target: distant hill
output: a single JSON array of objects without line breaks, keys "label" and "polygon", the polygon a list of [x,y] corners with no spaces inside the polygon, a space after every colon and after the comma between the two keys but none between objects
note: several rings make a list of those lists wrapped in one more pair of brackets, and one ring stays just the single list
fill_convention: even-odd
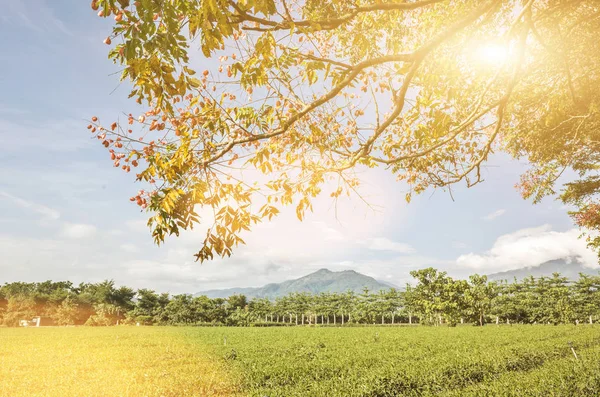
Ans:
[{"label": "distant hill", "polygon": [[356,272],[351,270],[335,272],[326,269],[322,269],[300,278],[279,283],[273,283],[257,288],[236,288],[202,291],[194,295],[198,296],[205,295],[211,298],[225,298],[235,294],[243,294],[250,298],[267,298],[272,299],[294,293],[300,293],[305,292],[315,294],[325,292],[340,292],[352,291],[359,294],[366,287],[372,292],[389,289],[391,287],[371,277]]},{"label": "distant hill", "polygon": [[559,273],[570,280],[577,280],[580,272],[589,275],[599,275],[600,267],[593,269],[585,266],[580,262],[574,259],[569,262],[562,260],[554,260],[543,263],[537,266],[528,267],[501,272],[487,275],[489,280],[506,280],[511,282],[515,279],[520,280],[530,276],[537,278],[544,276],[551,276],[555,272]]},{"label": "distant hill", "polygon": [[406,288],[404,287],[398,286],[398,285],[388,281],[378,280],[376,280],[376,281],[390,289],[393,288],[397,290],[403,290]]}]

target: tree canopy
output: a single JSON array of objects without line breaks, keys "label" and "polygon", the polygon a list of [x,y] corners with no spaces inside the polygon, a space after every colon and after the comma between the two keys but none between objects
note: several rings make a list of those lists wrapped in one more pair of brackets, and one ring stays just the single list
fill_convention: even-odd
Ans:
[{"label": "tree canopy", "polygon": [[[156,242],[200,223],[207,226],[206,240],[196,256],[199,260],[228,255],[241,240],[240,233],[260,221],[277,215],[283,205],[294,205],[300,221],[318,194],[329,194],[334,200],[357,191],[360,181],[355,171],[362,167],[383,167],[410,187],[406,199],[429,188],[449,188],[460,181],[470,187],[482,181],[481,169],[492,152],[502,150],[531,164],[518,185],[524,197],[536,200],[557,193],[556,181],[565,170],[574,170],[577,176],[560,190],[560,199],[578,208],[572,214],[578,225],[591,230],[600,230],[599,177],[596,172],[600,129],[600,70],[600,6],[595,0],[425,0],[405,1],[371,0],[139,0],[93,0],[92,7],[103,18],[114,17],[115,23],[105,43],[111,46],[109,57],[123,68],[121,79],[130,81],[131,95],[144,108],[140,113],[103,124],[96,116],[88,127],[109,151],[115,166],[129,172],[133,169],[145,188],[130,199],[151,214],[149,221]],[[213,214],[209,219],[200,219],[199,208],[209,208]],[[589,238],[592,245],[600,247],[600,239]]]}]

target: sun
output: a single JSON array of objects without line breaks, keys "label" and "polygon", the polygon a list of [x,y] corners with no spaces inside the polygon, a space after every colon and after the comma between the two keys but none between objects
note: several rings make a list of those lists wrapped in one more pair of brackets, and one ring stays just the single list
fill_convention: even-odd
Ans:
[{"label": "sun", "polygon": [[508,59],[509,52],[506,47],[498,44],[487,44],[477,48],[476,55],[479,61],[482,63],[490,65],[500,65],[505,63]]}]

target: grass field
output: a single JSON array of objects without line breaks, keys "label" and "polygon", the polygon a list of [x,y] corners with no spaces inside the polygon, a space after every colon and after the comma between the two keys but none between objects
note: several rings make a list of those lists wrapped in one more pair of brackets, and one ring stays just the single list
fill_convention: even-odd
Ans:
[{"label": "grass field", "polygon": [[164,396],[231,396],[236,394],[225,364],[222,360],[218,360],[203,343],[203,337],[194,329],[152,327],[117,327],[101,328],[80,327],[76,328],[56,328],[0,329],[0,396]]},{"label": "grass field", "polygon": [[485,327],[429,328],[424,327],[404,328],[213,328],[145,327],[0,329],[0,396],[359,396],[600,396],[600,328],[585,326],[489,326]]}]

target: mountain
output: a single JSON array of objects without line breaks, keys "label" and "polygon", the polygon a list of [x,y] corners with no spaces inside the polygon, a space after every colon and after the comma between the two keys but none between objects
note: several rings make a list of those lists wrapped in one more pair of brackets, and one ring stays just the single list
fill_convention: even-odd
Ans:
[{"label": "mountain", "polygon": [[599,275],[600,268],[593,269],[585,266],[580,262],[575,259],[568,261],[561,259],[559,260],[554,260],[543,263],[537,266],[521,268],[487,275],[489,280],[505,280],[512,282],[516,276],[518,281],[530,276],[537,278],[544,276],[552,276],[553,273],[559,273],[570,280],[577,280],[580,272],[589,275]]},{"label": "mountain", "polygon": [[236,288],[213,290],[198,292],[195,296],[205,295],[211,298],[225,298],[235,294],[243,294],[250,298],[267,298],[272,299],[294,293],[298,293],[305,292],[315,294],[325,292],[335,292],[339,293],[349,291],[349,290],[359,294],[366,286],[371,292],[390,289],[390,286],[378,281],[373,278],[356,272],[351,270],[335,272],[326,269],[322,269],[298,279],[285,281],[281,283],[273,283],[257,288]]},{"label": "mountain", "polygon": [[400,290],[404,290],[405,288],[406,287],[401,287],[391,282],[377,279],[376,281],[381,284],[385,286],[389,289],[394,288],[392,289]]}]

